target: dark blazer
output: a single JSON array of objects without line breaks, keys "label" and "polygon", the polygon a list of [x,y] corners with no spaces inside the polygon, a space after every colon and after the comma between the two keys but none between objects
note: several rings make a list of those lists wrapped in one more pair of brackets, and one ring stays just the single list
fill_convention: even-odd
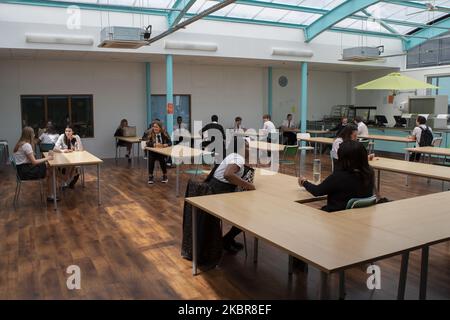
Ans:
[{"label": "dark blazer", "polygon": [[[149,140],[147,142],[147,147],[154,147],[157,142],[157,136],[150,135],[149,138]],[[165,135],[161,133],[161,136],[162,144],[167,144],[168,146],[172,146],[172,142],[169,136]]]},{"label": "dark blazer", "polygon": [[222,134],[224,141],[226,138],[225,132],[223,126],[217,123],[210,123],[208,124],[202,128],[201,132],[202,134],[206,131],[211,130],[209,129],[214,129],[219,130]]}]

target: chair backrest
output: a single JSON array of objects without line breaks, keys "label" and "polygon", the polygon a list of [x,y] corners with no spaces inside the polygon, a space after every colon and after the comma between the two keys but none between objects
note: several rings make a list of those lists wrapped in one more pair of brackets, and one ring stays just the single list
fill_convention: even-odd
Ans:
[{"label": "chair backrest", "polygon": [[19,182],[21,180],[18,173],[17,168],[16,162],[15,161],[14,156],[10,156],[10,160],[9,158],[11,164],[13,167],[16,173],[16,178]]},{"label": "chair backrest", "polygon": [[136,136],[136,126],[128,126],[123,128],[122,131],[124,137],[132,137]]},{"label": "chair backrest", "polygon": [[369,147],[369,144],[370,140],[364,139],[359,139],[359,142],[363,144],[366,149],[367,151]]},{"label": "chair backrest", "polygon": [[334,159],[331,151],[330,154],[331,168],[331,172],[334,172]]},{"label": "chair backrest", "polygon": [[293,157],[297,155],[298,150],[298,146],[296,145],[289,145],[285,147],[284,152],[284,156],[287,157]]},{"label": "chair backrest", "polygon": [[442,137],[436,137],[438,138],[434,138],[432,142],[432,146],[435,147],[440,147],[443,139]]},{"label": "chair backrest", "polygon": [[41,143],[40,142],[39,147],[41,153],[43,152],[47,152],[51,150],[53,150],[53,149],[55,145],[56,144]]},{"label": "chair backrest", "polygon": [[311,137],[310,133],[297,133],[297,140],[301,140],[306,139],[312,138]]},{"label": "chair backrest", "polygon": [[361,208],[368,207],[376,204],[377,197],[376,196],[376,195],[372,195],[371,197],[365,198],[353,198],[349,200],[347,204],[346,209]]}]

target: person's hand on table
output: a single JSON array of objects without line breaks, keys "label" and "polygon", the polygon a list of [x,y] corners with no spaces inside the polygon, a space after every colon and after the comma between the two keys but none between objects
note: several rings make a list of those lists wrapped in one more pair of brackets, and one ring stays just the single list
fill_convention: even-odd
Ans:
[{"label": "person's hand on table", "polygon": [[304,177],[300,177],[298,180],[299,185],[303,187],[304,182],[308,180]]},{"label": "person's hand on table", "polygon": [[368,160],[371,161],[374,159],[375,155],[374,153],[368,155]]},{"label": "person's hand on table", "polygon": [[256,190],[255,186],[253,185],[255,184],[249,183],[248,182],[244,189],[248,191]]}]

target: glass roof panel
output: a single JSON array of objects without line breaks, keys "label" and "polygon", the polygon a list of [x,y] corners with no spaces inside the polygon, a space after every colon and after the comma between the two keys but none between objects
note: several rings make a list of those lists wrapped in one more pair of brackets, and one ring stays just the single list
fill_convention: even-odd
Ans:
[{"label": "glass roof panel", "polygon": [[[263,6],[252,6],[251,3],[232,4],[212,14],[213,15],[234,18],[263,20],[274,22],[309,25],[322,16],[319,14],[309,13],[296,10],[289,10],[265,7]],[[435,0],[421,1],[418,0],[414,1],[423,5],[430,3],[436,6],[449,9],[448,12],[418,8],[397,4],[390,2],[380,2],[367,8],[366,11],[376,19],[385,19],[414,22],[422,24],[426,24],[447,14],[450,13],[450,0]],[[153,9],[171,9],[176,0],[53,0],[59,2],[85,3],[103,5],[119,5],[138,8],[143,7]],[[325,10],[332,10],[347,0],[252,0],[262,3],[280,4],[294,6],[307,7]],[[368,21],[348,18],[335,25],[339,27],[366,30],[374,30],[380,31],[380,21],[374,20],[369,18]],[[220,2],[216,0],[196,0],[187,13],[196,14]],[[403,35],[415,29],[413,27],[394,24],[390,24],[391,27]],[[381,27],[381,32],[388,32],[385,27]],[[360,12],[356,14],[364,17],[364,13]]]}]

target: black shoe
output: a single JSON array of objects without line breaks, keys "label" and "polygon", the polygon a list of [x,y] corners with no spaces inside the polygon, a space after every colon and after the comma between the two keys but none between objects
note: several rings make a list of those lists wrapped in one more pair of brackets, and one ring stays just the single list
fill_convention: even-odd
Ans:
[{"label": "black shoe", "polygon": [[237,249],[237,248],[233,246],[232,242],[228,241],[224,241],[223,244],[223,248],[229,253],[234,254],[238,253],[239,249]]},{"label": "black shoe", "polygon": [[[52,197],[47,197],[47,201],[49,202],[53,202],[54,200],[54,198]],[[56,201],[60,201],[60,200],[57,196]]]},{"label": "black shoe", "polygon": [[168,183],[168,177],[165,175],[164,175],[161,182],[164,183]]},{"label": "black shoe", "polygon": [[149,176],[148,180],[148,184],[154,184],[154,177],[153,176]]},{"label": "black shoe", "polygon": [[231,243],[232,246],[239,250],[241,250],[245,247],[244,246],[242,243],[236,242],[234,239]]},{"label": "black shoe", "polygon": [[78,174],[74,176],[72,180],[69,184],[68,187],[72,189],[74,189],[74,187],[79,178],[80,175]]}]

